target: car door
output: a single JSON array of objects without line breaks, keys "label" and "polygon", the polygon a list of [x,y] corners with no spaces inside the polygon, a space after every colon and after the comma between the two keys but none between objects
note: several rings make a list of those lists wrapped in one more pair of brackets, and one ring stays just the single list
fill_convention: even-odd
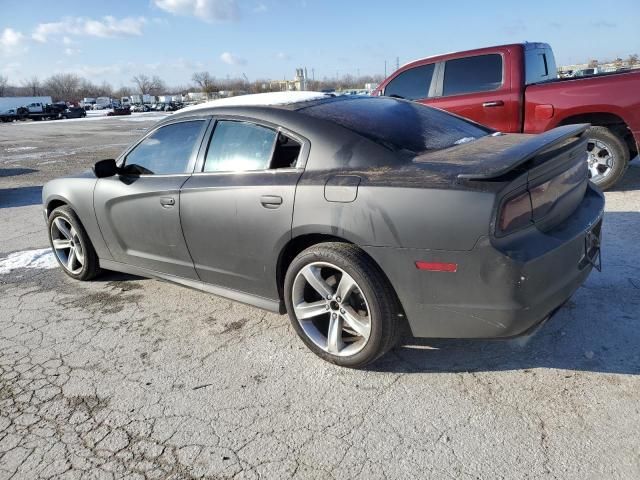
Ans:
[{"label": "car door", "polygon": [[509,52],[497,52],[486,54],[452,59],[439,63],[438,74],[438,83],[434,97],[422,103],[449,111],[500,131],[507,132],[517,131],[519,124],[519,100],[517,92],[512,91],[505,72],[505,61],[504,56]]},{"label": "car door", "polygon": [[219,118],[211,128],[213,132],[193,175],[181,189],[181,219],[185,238],[199,276],[204,282],[270,299],[278,299],[275,272],[279,251],[290,238],[293,213],[295,190],[309,146],[308,142],[300,137],[276,127],[257,122]]},{"label": "car door", "polygon": [[189,278],[198,279],[183,236],[180,221],[180,188],[190,176],[209,120],[205,118],[178,121],[158,127],[125,154],[119,162],[121,173],[112,177],[99,179],[94,190],[94,203],[97,219],[105,241],[115,261],[159,272]]}]

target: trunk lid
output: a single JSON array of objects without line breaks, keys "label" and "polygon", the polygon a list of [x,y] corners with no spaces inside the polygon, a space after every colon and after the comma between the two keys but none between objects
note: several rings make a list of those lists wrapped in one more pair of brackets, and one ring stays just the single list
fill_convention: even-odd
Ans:
[{"label": "trunk lid", "polygon": [[511,232],[501,232],[499,227],[506,205],[513,201],[519,201],[518,213],[521,217],[519,224],[524,227],[533,223],[541,230],[546,231],[557,225],[573,213],[583,198],[588,184],[586,154],[586,132],[588,124],[562,126],[539,135],[504,135],[483,137],[474,141],[448,149],[428,153],[415,158],[414,162],[423,164],[440,172],[447,171],[451,174],[456,173],[456,181],[479,189],[495,191],[497,199],[496,224],[496,235],[501,236]]}]

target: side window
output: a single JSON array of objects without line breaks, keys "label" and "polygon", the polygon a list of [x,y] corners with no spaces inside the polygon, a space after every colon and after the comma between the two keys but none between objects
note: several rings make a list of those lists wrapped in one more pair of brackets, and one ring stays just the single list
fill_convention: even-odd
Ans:
[{"label": "side window", "polygon": [[274,148],[277,132],[269,128],[247,122],[222,120],[217,122],[209,144],[204,165],[204,172],[223,171],[237,171],[260,170],[269,168],[272,153]]},{"label": "side window", "polygon": [[192,154],[197,145],[197,141],[205,124],[203,120],[181,122],[163,126],[146,138],[129,153],[125,160],[125,171],[129,173],[150,174],[176,174],[187,173],[188,164]]},{"label": "side window", "polygon": [[401,73],[389,82],[385,88],[384,93],[385,96],[395,96],[410,100],[414,100],[427,98],[429,89],[435,66],[434,64],[430,64],[416,67]]},{"label": "side window", "polygon": [[443,92],[443,96],[488,91],[498,89],[502,83],[502,57],[498,54],[491,54],[457,59],[447,61],[445,65]]}]

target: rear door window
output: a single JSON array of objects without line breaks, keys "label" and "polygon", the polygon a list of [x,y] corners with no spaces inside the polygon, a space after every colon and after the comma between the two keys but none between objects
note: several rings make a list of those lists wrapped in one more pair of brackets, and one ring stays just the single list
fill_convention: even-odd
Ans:
[{"label": "rear door window", "polygon": [[404,71],[391,80],[387,85],[384,92],[385,96],[393,96],[411,100],[415,100],[427,98],[434,70],[434,64],[420,66]]},{"label": "rear door window", "polygon": [[445,65],[443,89],[443,95],[445,96],[496,90],[502,85],[502,73],[503,67],[502,56],[499,54],[491,54],[457,59],[447,61]]},{"label": "rear door window", "polygon": [[243,171],[268,169],[273,151],[277,133],[275,130],[248,122],[234,121],[223,121],[217,122],[209,144],[204,166],[204,172],[227,171]]}]

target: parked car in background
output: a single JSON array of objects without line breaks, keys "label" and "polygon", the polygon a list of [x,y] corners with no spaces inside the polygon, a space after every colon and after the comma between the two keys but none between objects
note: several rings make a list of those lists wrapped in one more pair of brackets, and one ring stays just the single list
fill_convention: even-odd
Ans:
[{"label": "parked car in background", "polygon": [[138,104],[136,105],[132,105],[130,109],[132,113],[133,112],[146,112],[150,111],[150,107],[147,105]]},{"label": "parked car in background", "polygon": [[601,72],[599,70],[596,66],[595,68],[588,68],[574,71],[571,76],[574,77],[581,77],[595,75]]},{"label": "parked car in background", "polygon": [[62,114],[62,118],[68,119],[73,118],[82,118],[87,116],[86,111],[83,107],[77,107],[71,106],[64,110]]},{"label": "parked car in background", "polygon": [[9,122],[26,120],[28,117],[28,110],[24,107],[20,107],[16,108],[12,108],[0,113],[0,122]]},{"label": "parked car in background", "polygon": [[540,133],[562,125],[588,123],[592,125],[588,133],[588,163],[590,179],[603,189],[611,188],[625,173],[629,160],[637,155],[640,141],[640,70],[575,78],[557,79],[554,53],[549,45],[541,43],[526,43],[492,47],[431,57],[415,61],[403,66],[382,82],[372,94],[405,98],[453,112],[503,132]]},{"label": "parked car in background", "polygon": [[394,347],[406,321],[416,337],[506,338],[529,332],[552,314],[583,283],[598,260],[604,196],[587,178],[586,150],[588,125],[566,125],[539,135],[504,134],[443,111],[405,100],[356,96],[329,97],[319,92],[283,92],[219,100],[184,109],[162,121],[115,159],[97,162],[93,171],[47,182],[42,193],[50,244],[63,271],[76,280],[90,280],[101,268],[163,279],[276,312],[286,313],[302,341],[322,359],[344,366],[361,368]]},{"label": "parked car in background", "polygon": [[109,112],[108,111],[107,116],[115,116],[130,115],[131,111],[129,106],[126,106],[122,107],[118,107],[111,109],[113,110]]}]

